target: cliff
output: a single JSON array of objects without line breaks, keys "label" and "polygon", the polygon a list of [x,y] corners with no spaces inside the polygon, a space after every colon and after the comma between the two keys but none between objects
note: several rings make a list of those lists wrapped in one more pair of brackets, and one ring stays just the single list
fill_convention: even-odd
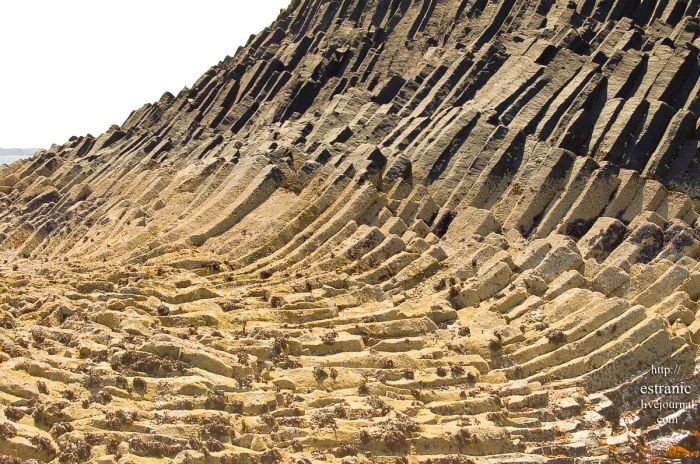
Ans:
[{"label": "cliff", "polygon": [[[167,93],[98,137],[77,137],[0,171],[0,341],[0,397],[6,420],[0,419],[0,455],[75,463],[93,459],[145,462],[156,457],[180,462],[509,463],[632,462],[697,453],[698,405],[642,409],[640,399],[686,402],[698,399],[700,208],[698,1],[556,0],[294,0],[274,23],[177,95]],[[643,395],[641,386],[691,384],[691,393]]]}]

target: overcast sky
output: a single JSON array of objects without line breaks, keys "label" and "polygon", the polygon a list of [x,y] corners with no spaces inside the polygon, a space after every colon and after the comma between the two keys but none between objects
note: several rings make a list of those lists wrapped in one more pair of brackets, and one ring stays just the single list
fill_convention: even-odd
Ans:
[{"label": "overcast sky", "polygon": [[157,100],[166,90],[175,94],[186,86],[191,86],[201,74],[245,43],[250,35],[270,24],[290,0],[121,0],[117,1],[87,0],[0,0],[0,148],[31,147],[46,148],[53,143],[64,143],[71,135],[100,134],[112,124],[121,124],[133,109]]}]

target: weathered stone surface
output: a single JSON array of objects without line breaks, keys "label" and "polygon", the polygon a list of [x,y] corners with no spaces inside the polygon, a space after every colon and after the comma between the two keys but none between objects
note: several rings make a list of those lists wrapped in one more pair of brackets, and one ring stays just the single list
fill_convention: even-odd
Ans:
[{"label": "weathered stone surface", "polygon": [[[639,411],[640,385],[687,382],[697,386],[700,333],[700,191],[697,2],[395,0],[294,0],[276,21],[186,89],[134,111],[124,123],[97,137],[77,137],[0,171],[0,462],[71,462],[382,463],[386,464],[640,462],[697,456],[697,411],[683,407],[673,428],[657,410]],[[672,379],[658,377],[650,366],[679,366]],[[689,395],[644,397],[680,401],[698,399],[697,389]]]}]

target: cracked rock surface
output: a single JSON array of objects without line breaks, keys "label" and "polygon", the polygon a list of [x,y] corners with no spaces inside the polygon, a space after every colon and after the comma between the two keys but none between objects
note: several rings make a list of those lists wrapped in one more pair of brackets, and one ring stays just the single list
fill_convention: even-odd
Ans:
[{"label": "cracked rock surface", "polygon": [[[294,0],[274,23],[177,95],[167,93],[98,137],[77,137],[0,170],[0,463],[58,462],[304,464],[321,462],[350,464],[589,463],[692,461],[700,454],[700,351],[700,149],[700,75],[697,1],[419,0]],[[689,384],[689,393],[641,395],[642,386]],[[674,409],[641,408],[639,399],[684,402]],[[665,377],[651,367],[671,369]]]}]

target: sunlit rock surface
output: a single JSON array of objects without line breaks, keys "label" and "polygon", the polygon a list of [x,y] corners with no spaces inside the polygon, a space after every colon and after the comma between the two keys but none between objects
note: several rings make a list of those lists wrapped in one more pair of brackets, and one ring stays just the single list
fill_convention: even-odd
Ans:
[{"label": "sunlit rock surface", "polygon": [[[698,1],[295,0],[270,26],[183,91],[142,107],[100,137],[79,137],[0,170],[0,451],[2,464],[29,462],[327,463],[587,463],[640,462],[654,455],[677,459],[698,452],[698,406],[640,410],[640,399],[687,402],[698,399],[700,205]],[[691,385],[690,393],[641,395],[643,386]]]}]

